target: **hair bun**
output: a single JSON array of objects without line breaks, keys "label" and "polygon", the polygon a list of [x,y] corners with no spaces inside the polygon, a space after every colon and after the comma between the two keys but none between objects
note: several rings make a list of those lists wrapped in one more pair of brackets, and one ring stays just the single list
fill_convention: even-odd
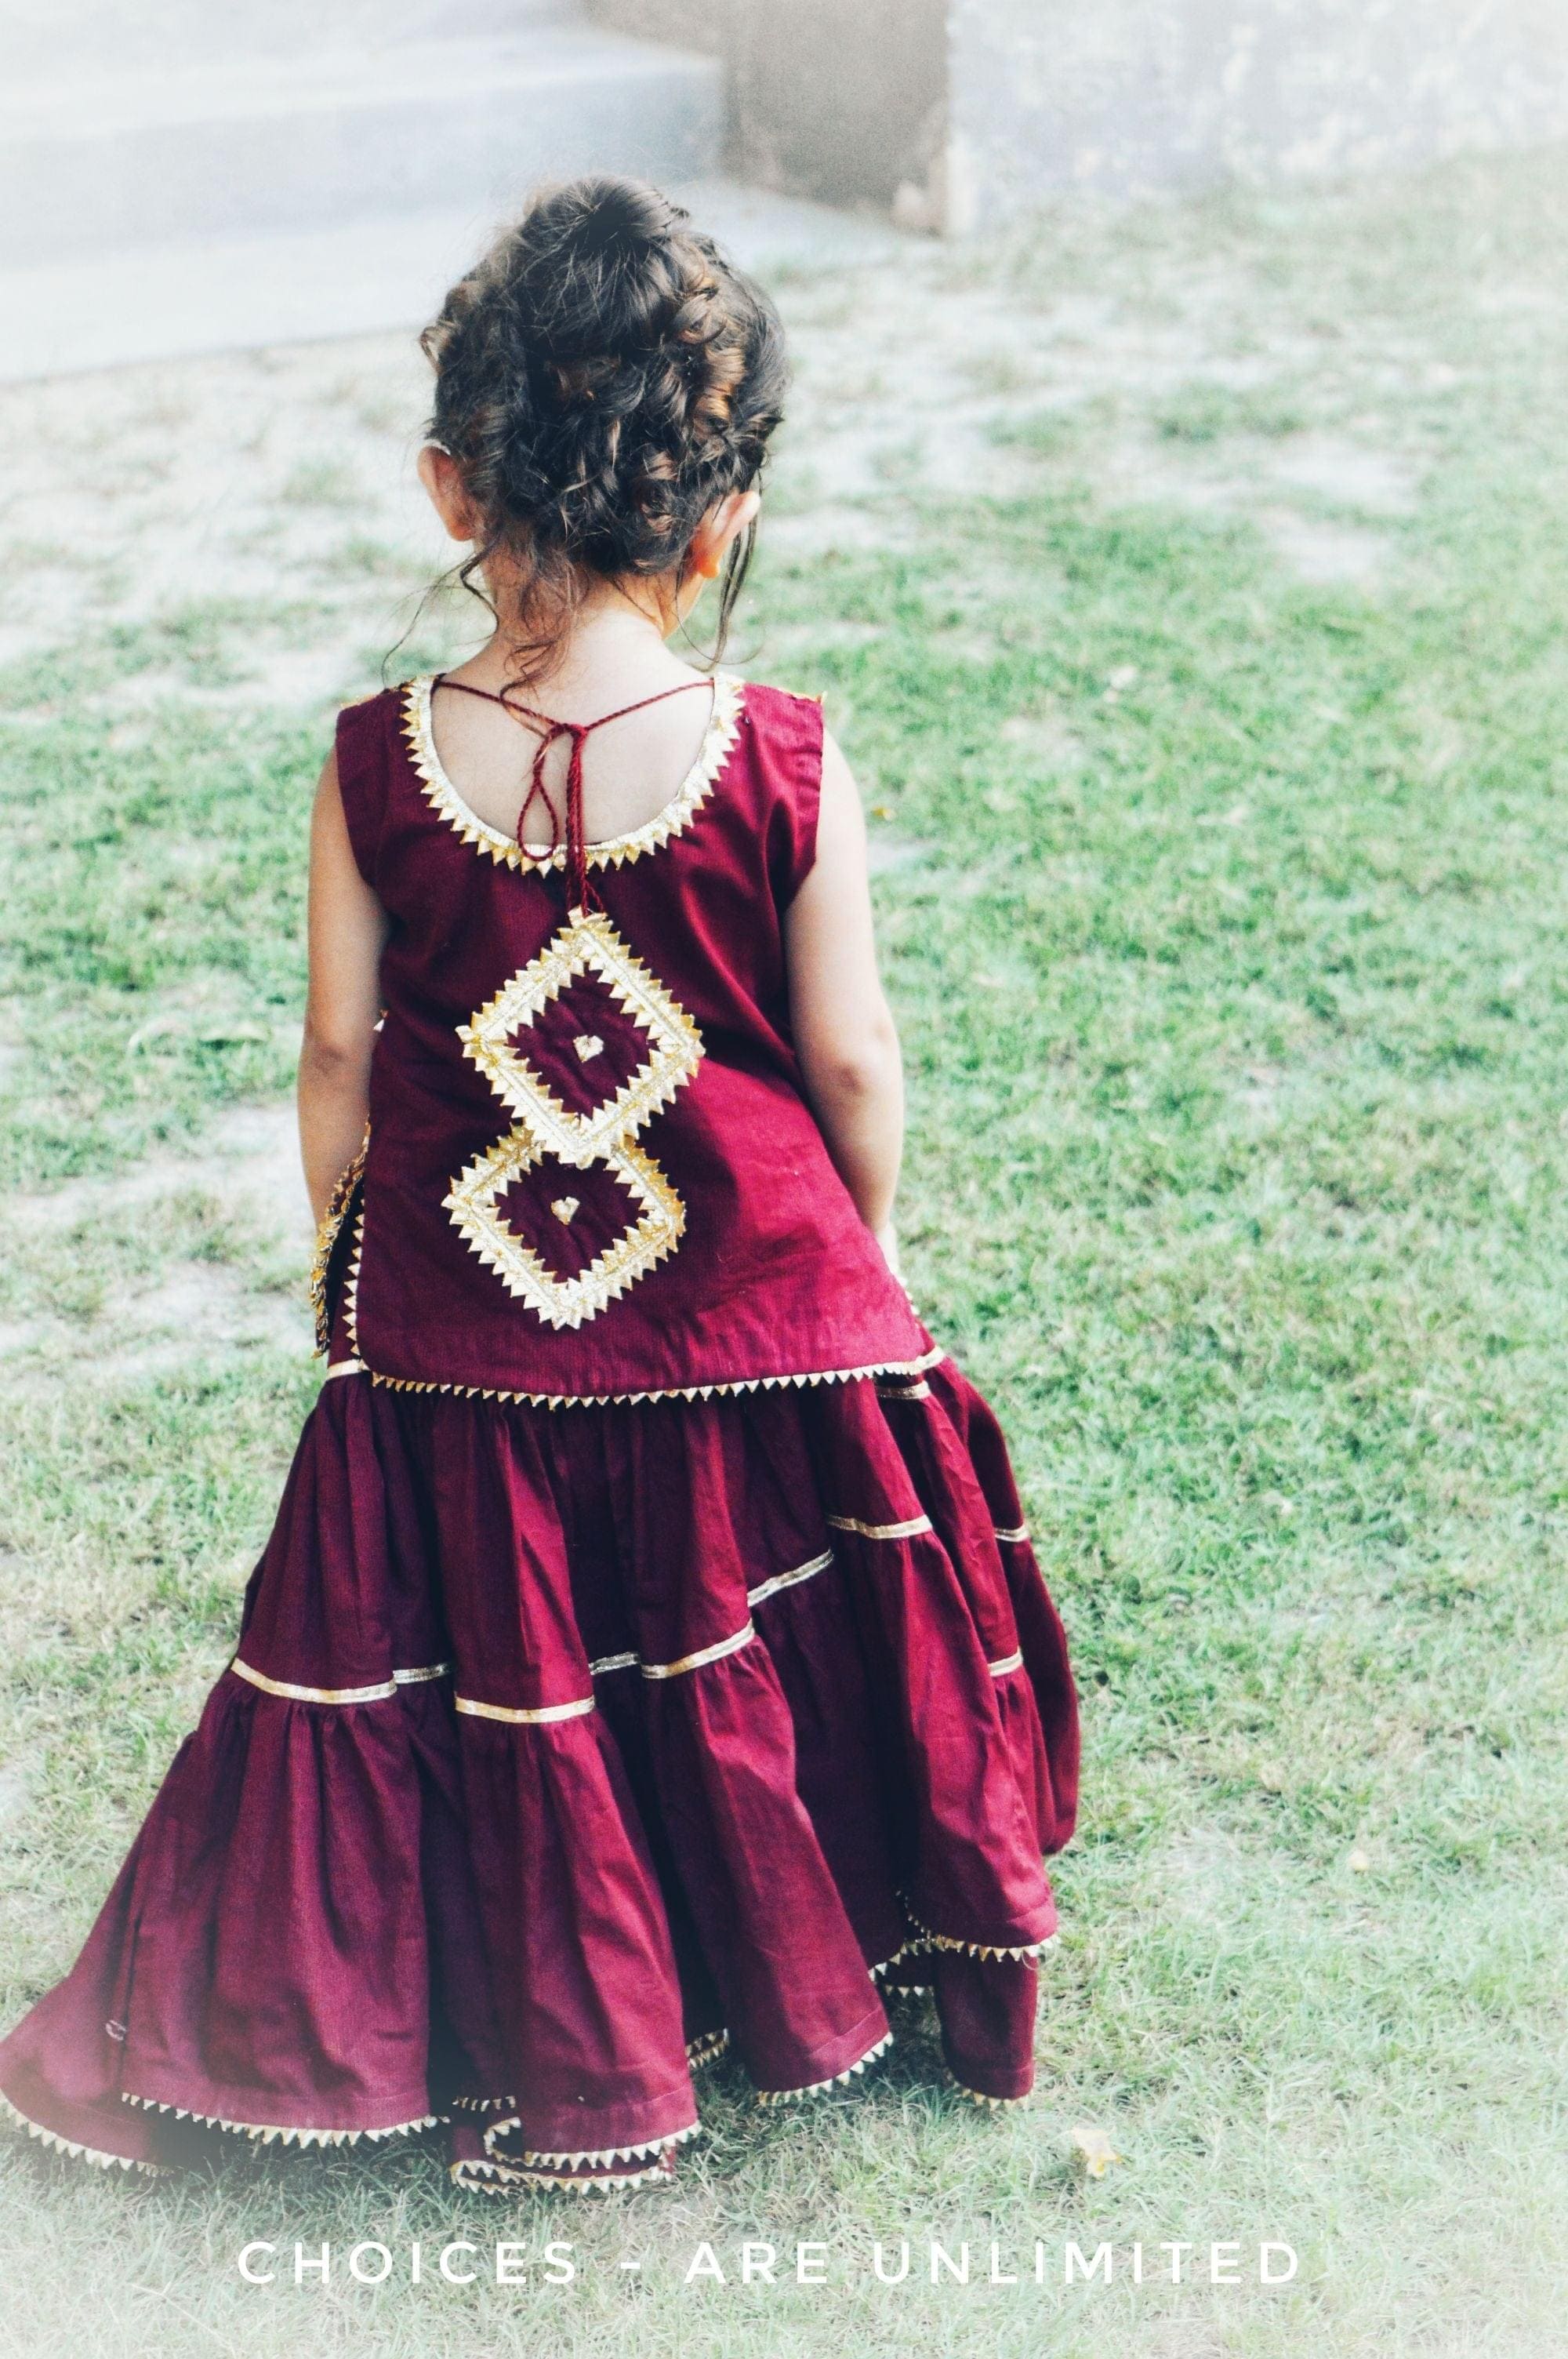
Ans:
[{"label": "hair bun", "polygon": [[689,217],[654,187],[626,178],[589,177],[577,183],[572,191],[577,200],[576,215],[568,233],[570,245],[582,256],[608,256],[618,251],[627,253],[667,240]]}]

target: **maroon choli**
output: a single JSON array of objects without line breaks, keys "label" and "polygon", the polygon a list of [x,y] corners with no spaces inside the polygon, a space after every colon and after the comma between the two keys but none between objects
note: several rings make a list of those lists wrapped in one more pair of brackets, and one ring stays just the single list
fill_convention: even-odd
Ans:
[{"label": "maroon choli", "polygon": [[475,822],[435,756],[424,683],[349,708],[338,724],[339,786],[356,861],[393,922],[381,969],[385,1014],[373,1061],[369,1148],[348,1290],[353,1354],[392,1382],[557,1399],[616,1397],[880,1371],[921,1362],[931,1343],[836,1171],[805,1096],[788,1021],[784,916],[813,862],[821,770],[820,706],[776,690],[720,680],[702,755],[665,813],[615,845],[589,847],[585,909],[570,908],[568,846],[551,865],[499,854],[500,834]]}]

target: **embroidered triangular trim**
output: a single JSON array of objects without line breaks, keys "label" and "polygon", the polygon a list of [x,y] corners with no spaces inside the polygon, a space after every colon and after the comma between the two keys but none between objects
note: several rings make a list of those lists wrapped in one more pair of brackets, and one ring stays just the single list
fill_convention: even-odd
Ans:
[{"label": "embroidered triangular trim", "polygon": [[[744,682],[732,673],[720,672],[714,675],[713,706],[698,756],[672,800],[639,828],[585,847],[589,867],[620,866],[656,851],[687,828],[711,793],[735,744],[743,710]],[[565,865],[565,847],[520,846],[514,838],[490,825],[471,810],[446,772],[436,749],[431,721],[432,674],[407,681],[402,691],[401,730],[423,794],[437,815],[462,839],[494,862],[513,868]]]},{"label": "embroidered triangular trim", "polygon": [[504,2168],[570,2171],[605,2168],[618,2161],[657,2156],[672,2146],[685,2143],[700,2133],[701,2124],[694,2118],[683,2127],[644,2141],[599,2149],[557,2151],[525,2150],[518,2156],[495,2156],[492,2141],[521,2126],[516,2114],[491,2125],[483,2132],[483,2141],[487,2155]]},{"label": "embroidered triangular trim", "polygon": [[306,2148],[313,2146],[332,2147],[373,2141],[416,2133],[441,2125],[446,2116],[433,2113],[383,2127],[358,2129],[323,2129],[306,2126],[254,2124],[217,2116],[122,2091],[122,2101],[141,2109],[201,2124],[247,2137],[258,2143]]},{"label": "embroidered triangular trim", "polygon": [[797,2102],[846,2083],[862,2071],[892,2045],[893,2036],[890,2030],[866,2050],[859,2060],[838,2073],[812,2083],[783,2091],[760,2090],[755,2093],[758,2104],[769,2106]]},{"label": "embroidered triangular trim", "polygon": [[97,2149],[52,2131],[33,2120],[0,2092],[0,2112],[27,2133],[28,2136],[50,2149],[103,2169],[117,2169],[151,2177],[169,2177],[167,2167]]}]

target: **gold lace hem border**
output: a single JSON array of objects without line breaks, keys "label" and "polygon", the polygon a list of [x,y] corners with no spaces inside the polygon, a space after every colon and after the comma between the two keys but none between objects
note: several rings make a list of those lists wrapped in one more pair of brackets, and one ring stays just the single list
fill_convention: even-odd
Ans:
[{"label": "gold lace hem border", "polygon": [[769,2107],[799,2102],[847,2083],[884,2053],[892,2045],[892,2033],[889,2031],[884,2033],[852,2063],[838,2072],[811,2083],[782,2090],[756,2090],[756,2100],[759,2104]]},{"label": "gold lace hem border", "polygon": [[994,1945],[938,1933],[925,1926],[905,1897],[903,1902],[905,1914],[914,1930],[914,1945],[927,1951],[940,1951],[983,1959],[1015,1962],[1036,1960],[1055,1942],[1058,1937],[1055,1931],[1033,1942],[1007,1945]]},{"label": "gold lace hem border", "polygon": [[515,2156],[496,2156],[492,2143],[521,2125],[520,2114],[516,2114],[489,2125],[482,2133],[486,2158],[510,2168],[578,2172],[584,2169],[657,2156],[700,2135],[702,2124],[695,2117],[680,2127],[643,2141],[590,2149],[556,2151],[526,2149]]},{"label": "gold lace hem border", "polygon": [[644,2169],[592,2177],[516,2167],[484,2158],[464,2158],[449,2164],[449,2178],[460,2192],[499,2197],[516,2188],[551,2188],[587,2195],[633,2190],[655,2183],[672,2187],[676,2182],[667,2158],[663,2155]]},{"label": "gold lace hem border", "polygon": [[44,2147],[101,2169],[120,2169],[151,2178],[170,2177],[168,2167],[96,2148],[45,2127],[25,2113],[9,2098],[0,2092],[0,2114]]},{"label": "gold lace hem border", "polygon": [[[495,2157],[491,2143],[521,2125],[514,2109],[506,2118],[488,2124],[482,2134],[486,2155],[450,2163],[452,2183],[488,2194],[518,2185],[553,2185],[585,2192],[638,2186],[670,2178],[667,2158],[675,2147],[701,2134],[700,2119],[646,2141],[577,2151],[529,2149],[514,2159]],[[257,2144],[305,2149],[373,2143],[449,2125],[453,2115],[516,2108],[514,2098],[458,2097],[444,2113],[433,2112],[384,2126],[353,2129],[251,2123],[122,2092],[122,2104],[249,2139]],[[0,2111],[34,2141],[99,2169],[119,2169],[154,2178],[172,2176],[170,2167],[103,2150],[49,2130],[0,2092]],[[794,2104],[849,2084],[894,2044],[890,2029],[840,2072],[792,2089],[754,2091],[755,2103],[764,2108]],[[874,1983],[932,1947],[963,1949],[974,1954],[1013,1957],[1032,1952],[966,1944],[918,1930],[892,1957],[868,1969]],[[686,2043],[691,2071],[713,2060],[731,2045],[730,2030],[719,2028]],[[1028,2098],[996,2098],[972,2089],[949,2071],[951,2086],[978,2106],[1001,2108],[1024,2104]],[[644,2154],[654,2158],[646,2170],[584,2175],[584,2166],[634,2160]],[[885,1983],[884,1987],[920,1995],[927,1985]]]},{"label": "gold lace hem border", "polygon": [[402,1378],[374,1369],[362,1355],[355,1338],[354,1356],[333,1364],[327,1375],[364,1374],[374,1386],[401,1393],[446,1396],[554,1409],[580,1407],[618,1406],[672,1399],[697,1400],[762,1391],[824,1386],[918,1373],[936,1366],[949,1355],[938,1346],[911,1362],[878,1362],[855,1367],[721,1380],[690,1386],[585,1394],[547,1394],[504,1387]]},{"label": "gold lace hem border", "polygon": [[698,2036],[686,2044],[688,2070],[695,2071],[717,2060],[730,2047],[730,2034],[728,2028],[719,2028]]},{"label": "gold lace hem border", "polygon": [[[686,2042],[685,2050],[688,2070],[695,2071],[717,2060],[730,2045],[730,2034],[727,2028],[718,2028],[698,2035]],[[519,2102],[515,2094],[490,2097],[460,2095],[449,2100],[449,2111],[454,2114],[483,2114],[519,2111]]]},{"label": "gold lace hem border", "polygon": [[1027,2105],[1032,2102],[1033,2091],[1012,2097],[1000,2097],[971,2088],[948,2068],[946,2074],[947,2083],[960,2095],[979,2108],[992,2110],[1008,2110]]},{"label": "gold lace hem border", "polygon": [[334,2147],[413,2135],[444,2125],[448,2116],[435,2111],[385,2126],[352,2129],[335,2129],[294,2125],[254,2124],[155,2100],[128,2092],[121,2092],[121,2102],[141,2110],[163,2114],[246,2137],[260,2145],[296,2146],[303,2149],[315,2146]]}]

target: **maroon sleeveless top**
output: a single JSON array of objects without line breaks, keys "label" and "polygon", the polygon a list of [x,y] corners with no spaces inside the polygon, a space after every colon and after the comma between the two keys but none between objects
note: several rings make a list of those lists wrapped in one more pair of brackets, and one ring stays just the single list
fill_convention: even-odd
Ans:
[{"label": "maroon sleeveless top", "polygon": [[383,1382],[560,1401],[847,1376],[928,1363],[931,1343],[839,1180],[805,1098],[789,1027],[782,919],[814,860],[823,726],[817,703],[720,675],[701,752],[674,799],[641,829],[589,848],[589,908],[568,908],[565,848],[536,859],[470,810],[443,770],[432,741],[429,679],[347,709],[337,724],[339,788],[356,862],[392,920],[381,972],[384,1014],[373,1057],[368,1149],[362,1178],[341,1209],[343,1328],[351,1355]]}]

